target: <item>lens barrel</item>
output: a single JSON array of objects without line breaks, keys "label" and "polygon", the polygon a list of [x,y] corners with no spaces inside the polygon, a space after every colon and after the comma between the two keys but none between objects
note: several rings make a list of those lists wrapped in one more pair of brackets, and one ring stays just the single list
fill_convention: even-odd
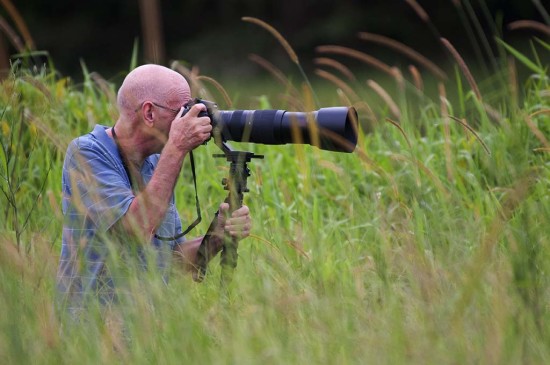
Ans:
[{"label": "lens barrel", "polygon": [[331,107],[312,112],[291,112],[283,110],[238,110],[228,111],[218,110],[211,116],[214,128],[214,134],[218,133],[224,141],[247,142],[274,145],[291,143],[296,144],[310,144],[325,150],[340,152],[353,152],[357,142],[357,113],[354,107]]}]

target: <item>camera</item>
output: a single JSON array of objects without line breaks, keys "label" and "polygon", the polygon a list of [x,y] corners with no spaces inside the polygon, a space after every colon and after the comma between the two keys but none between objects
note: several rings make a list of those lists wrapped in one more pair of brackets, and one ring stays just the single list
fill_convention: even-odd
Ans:
[{"label": "camera", "polygon": [[200,103],[206,105],[206,111],[201,112],[198,116],[209,116],[213,128],[212,135],[217,144],[228,141],[257,143],[269,145],[294,144],[309,144],[324,150],[349,153],[354,151],[357,141],[357,113],[354,107],[329,107],[310,112],[292,112],[284,110],[219,110],[216,103],[211,101],[195,98],[185,105],[182,116],[186,114],[193,105]]}]

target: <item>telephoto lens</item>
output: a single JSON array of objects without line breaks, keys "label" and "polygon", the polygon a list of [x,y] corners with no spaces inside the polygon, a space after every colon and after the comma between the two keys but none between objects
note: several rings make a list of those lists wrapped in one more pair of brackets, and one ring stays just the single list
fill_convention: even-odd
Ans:
[{"label": "telephoto lens", "polygon": [[194,103],[204,103],[207,107],[207,112],[213,126],[213,135],[217,143],[228,141],[256,143],[270,145],[293,144],[309,144],[324,150],[349,153],[354,151],[357,143],[358,115],[354,107],[329,107],[310,112],[294,112],[283,110],[219,110],[214,102],[200,99],[193,99],[186,107],[185,113]]}]

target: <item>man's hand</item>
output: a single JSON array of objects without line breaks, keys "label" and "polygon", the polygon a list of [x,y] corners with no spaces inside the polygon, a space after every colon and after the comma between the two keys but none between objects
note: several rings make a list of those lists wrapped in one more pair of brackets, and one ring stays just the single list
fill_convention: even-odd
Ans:
[{"label": "man's hand", "polygon": [[172,122],[169,134],[168,141],[181,151],[188,152],[199,146],[210,137],[212,129],[210,118],[206,116],[198,117],[199,113],[206,110],[206,105],[199,103],[192,106],[190,110],[182,117],[180,117],[184,107],[182,107],[176,117]]},{"label": "man's hand", "polygon": [[244,205],[235,211],[229,216],[229,203],[222,203],[219,208],[218,221],[218,232],[223,232],[227,233],[232,237],[240,240],[249,236],[251,228],[251,221],[249,208]]},{"label": "man's hand", "polygon": [[[210,246],[207,253],[208,260],[218,254],[222,248],[224,241],[224,234],[227,233],[238,240],[249,236],[251,228],[251,222],[249,209],[246,205],[236,210],[229,218],[229,203],[221,203],[219,210],[217,225],[214,231],[211,235]],[[183,244],[176,245],[174,253],[176,258],[181,262],[186,270],[193,273],[194,277],[198,277],[198,268],[197,253],[200,247],[203,237],[188,240]]]}]

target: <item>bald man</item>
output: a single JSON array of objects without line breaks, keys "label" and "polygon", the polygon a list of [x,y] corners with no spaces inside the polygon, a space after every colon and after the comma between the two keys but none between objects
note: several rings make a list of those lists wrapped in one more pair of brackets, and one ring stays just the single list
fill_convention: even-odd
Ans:
[{"label": "bald man", "polygon": [[[113,253],[134,252],[143,266],[150,267],[153,254],[155,270],[165,279],[171,256],[176,256],[184,268],[192,272],[196,269],[197,250],[203,237],[190,240],[181,237],[182,225],[174,203],[174,189],[186,155],[209,138],[212,128],[209,118],[198,114],[207,108],[202,104],[196,104],[182,117],[183,106],[191,99],[190,87],[183,76],[173,70],[157,65],[143,65],[129,73],[118,91],[117,102],[119,117],[113,127],[96,125],[93,131],[72,141],[67,149],[62,176],[64,226],[62,234],[62,245],[57,284],[68,308],[76,311],[81,307],[83,297],[88,294],[99,294],[100,300],[106,302],[114,299],[117,273],[112,260]],[[248,207],[243,206],[227,218],[228,204],[222,203],[219,210],[218,221],[210,242],[212,250],[207,257],[214,257],[222,248],[224,234],[239,239],[249,236],[251,222]]]}]

